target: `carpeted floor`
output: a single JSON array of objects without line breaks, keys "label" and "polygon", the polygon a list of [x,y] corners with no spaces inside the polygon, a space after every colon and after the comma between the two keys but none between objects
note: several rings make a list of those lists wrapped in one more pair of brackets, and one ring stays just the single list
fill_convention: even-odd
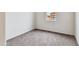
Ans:
[{"label": "carpeted floor", "polygon": [[53,33],[45,31],[39,30],[35,30],[31,31],[27,33],[26,33],[14,38],[7,41],[7,46],[77,46],[77,44],[76,39],[72,36],[65,35],[61,34]]}]

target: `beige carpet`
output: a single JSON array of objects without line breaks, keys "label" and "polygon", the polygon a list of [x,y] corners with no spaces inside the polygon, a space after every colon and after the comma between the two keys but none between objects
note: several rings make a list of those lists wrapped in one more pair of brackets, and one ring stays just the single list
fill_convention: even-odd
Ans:
[{"label": "beige carpet", "polygon": [[61,34],[53,33],[45,31],[38,30],[35,30],[31,31],[27,33],[26,33],[14,38],[7,41],[7,46],[77,46],[77,44],[76,39],[72,36],[65,35]]}]

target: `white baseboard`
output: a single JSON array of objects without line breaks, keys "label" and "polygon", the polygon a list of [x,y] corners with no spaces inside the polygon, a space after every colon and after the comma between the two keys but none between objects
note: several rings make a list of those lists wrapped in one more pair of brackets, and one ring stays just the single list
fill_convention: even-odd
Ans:
[{"label": "white baseboard", "polygon": [[6,40],[9,40],[20,35],[28,32],[33,30],[35,28],[30,28],[25,31],[20,33],[17,33],[17,34],[6,38]]},{"label": "white baseboard", "polygon": [[65,34],[75,36],[75,34],[63,33],[65,32],[54,31],[54,30],[42,27],[38,26],[40,27],[35,28],[37,29],[49,31],[54,32]]}]

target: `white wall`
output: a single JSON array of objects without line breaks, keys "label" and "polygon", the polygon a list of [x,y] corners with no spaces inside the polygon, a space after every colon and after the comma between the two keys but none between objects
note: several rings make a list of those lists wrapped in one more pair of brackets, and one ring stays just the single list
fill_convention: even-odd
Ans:
[{"label": "white wall", "polygon": [[76,15],[76,38],[79,45],[79,12],[77,12]]},{"label": "white wall", "polygon": [[46,13],[44,12],[45,13],[40,12],[38,14],[37,12],[36,21],[36,28],[39,29],[47,30],[61,33],[67,34],[74,35],[75,31],[75,23],[74,16],[75,18],[74,13],[66,12],[61,12],[57,13],[57,17],[56,15],[57,19],[58,20],[54,22],[50,22],[46,20]]},{"label": "white wall", "polygon": [[14,37],[29,31],[33,29],[33,13],[29,12],[6,12],[6,40],[9,39],[10,39]]},{"label": "white wall", "polygon": [[4,46],[5,44],[5,13],[4,12],[0,12],[0,46]]},{"label": "white wall", "polygon": [[[57,21],[55,22],[50,22],[46,20],[46,13],[40,12],[36,13],[26,12],[6,12],[6,39],[10,39],[14,37],[29,31],[33,29],[35,28],[33,27],[40,29],[52,31],[57,32],[63,33],[67,34],[74,35],[75,31],[75,26],[74,13],[70,13],[66,12],[57,13]],[[37,21],[34,20],[35,18],[36,20]]]}]

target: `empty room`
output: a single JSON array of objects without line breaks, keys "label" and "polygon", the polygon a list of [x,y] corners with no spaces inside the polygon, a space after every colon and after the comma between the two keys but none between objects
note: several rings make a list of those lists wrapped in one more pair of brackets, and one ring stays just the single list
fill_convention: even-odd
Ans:
[{"label": "empty room", "polygon": [[75,12],[6,12],[5,15],[6,20],[5,25],[6,23],[5,27],[7,28],[5,28],[6,34],[5,33],[6,38],[5,36],[6,40],[6,45],[9,46],[78,46],[78,39],[77,41],[76,37],[75,33],[76,35],[75,21],[76,23],[75,18]]}]

